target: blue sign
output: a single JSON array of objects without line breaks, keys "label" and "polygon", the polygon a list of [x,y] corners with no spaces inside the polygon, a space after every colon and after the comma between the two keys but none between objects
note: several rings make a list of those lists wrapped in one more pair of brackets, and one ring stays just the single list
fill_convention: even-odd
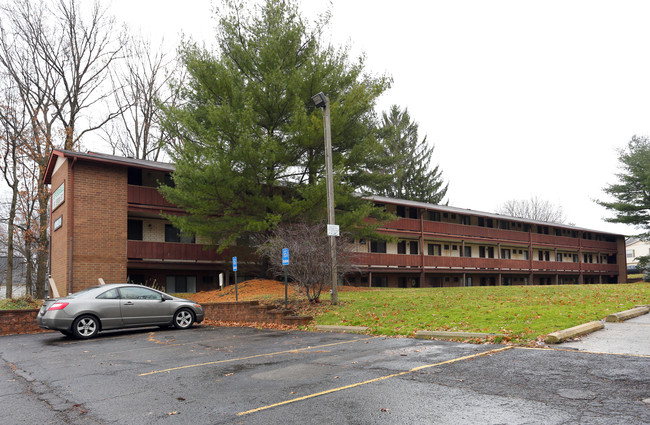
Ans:
[{"label": "blue sign", "polygon": [[233,267],[233,271],[237,272],[237,257],[233,257],[232,259]]},{"label": "blue sign", "polygon": [[282,251],[282,262],[283,266],[289,265],[289,250],[288,248],[284,248]]}]

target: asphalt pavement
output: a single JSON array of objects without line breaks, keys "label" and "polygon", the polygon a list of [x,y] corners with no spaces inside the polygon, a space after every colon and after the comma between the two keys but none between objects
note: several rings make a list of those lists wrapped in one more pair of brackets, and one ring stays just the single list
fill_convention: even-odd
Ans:
[{"label": "asphalt pavement", "polygon": [[147,329],[109,332],[89,341],[75,341],[56,332],[0,337],[0,401],[4,407],[0,423],[15,424],[52,423],[79,424],[319,424],[650,424],[650,356],[639,354],[607,354],[576,350],[563,344],[552,348],[525,348],[320,332],[285,331],[201,326],[187,331]]},{"label": "asphalt pavement", "polygon": [[614,353],[650,356],[650,314],[646,314],[636,318],[628,320],[624,322],[605,322],[605,328],[590,334],[581,337],[570,342],[566,342],[557,347],[576,349],[576,350],[607,353]]}]

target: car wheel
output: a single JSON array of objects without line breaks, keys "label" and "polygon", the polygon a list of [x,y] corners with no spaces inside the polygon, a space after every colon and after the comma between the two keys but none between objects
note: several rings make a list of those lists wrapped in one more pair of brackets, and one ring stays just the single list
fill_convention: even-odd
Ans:
[{"label": "car wheel", "polygon": [[191,311],[187,309],[180,309],[174,314],[173,323],[174,327],[178,329],[186,329],[192,326],[194,321],[194,317]]},{"label": "car wheel", "polygon": [[98,320],[94,317],[89,315],[81,316],[74,321],[72,328],[73,335],[77,338],[82,339],[86,339],[90,338],[94,336],[98,333],[99,329],[99,324]]}]

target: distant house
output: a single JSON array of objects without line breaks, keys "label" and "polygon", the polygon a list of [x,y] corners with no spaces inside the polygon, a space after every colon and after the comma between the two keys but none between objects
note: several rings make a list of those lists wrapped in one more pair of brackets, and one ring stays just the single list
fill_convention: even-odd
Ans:
[{"label": "distant house", "polygon": [[[53,150],[48,163],[43,183],[51,187],[50,223],[51,245],[50,260],[52,277],[62,295],[97,284],[99,277],[108,283],[130,281],[158,287],[171,292],[193,292],[218,288],[219,274],[224,274],[226,284],[232,283],[232,257],[237,256],[239,279],[258,276],[263,266],[249,246],[233,246],[219,253],[200,237],[183,234],[165,217],[186,213],[162,197],[157,187],[163,182],[169,182],[174,169],[172,164],[94,153]],[[536,221],[453,207],[375,196],[367,199],[396,216],[396,220],[386,224],[377,231],[393,236],[389,242],[358,239],[354,241],[356,272],[346,276],[346,283],[361,286],[384,287],[430,287],[617,283],[626,281],[625,238],[621,235],[561,224]]]},{"label": "distant house", "polygon": [[650,255],[650,242],[643,240],[639,238],[628,238],[626,241],[626,258],[628,274],[636,274],[641,272],[638,269],[638,257],[646,256]]},{"label": "distant house", "polygon": [[[21,296],[25,294],[26,268],[25,259],[21,257],[14,257],[13,266],[12,296]],[[3,256],[0,256],[0,298],[5,298],[6,294],[6,275],[8,260],[7,255]]]}]

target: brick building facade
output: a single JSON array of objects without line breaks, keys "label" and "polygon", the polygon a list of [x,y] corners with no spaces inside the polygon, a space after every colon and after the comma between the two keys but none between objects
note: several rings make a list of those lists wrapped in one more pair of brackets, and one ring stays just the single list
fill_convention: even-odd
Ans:
[{"label": "brick building facade", "polygon": [[[85,287],[96,285],[98,277],[109,283],[131,281],[151,285],[170,292],[190,292],[217,288],[219,275],[223,273],[226,284],[233,281],[231,257],[238,256],[239,280],[259,275],[260,264],[247,247],[231,247],[220,254],[199,239],[178,232],[164,216],[184,212],[165,200],[156,188],[167,180],[175,168],[169,164],[101,154],[54,150],[49,161],[44,182],[51,186],[51,274],[61,294],[77,291]],[[625,280],[625,242],[623,236],[558,224],[539,222],[456,208],[373,196],[372,201],[383,206],[399,218],[379,230],[394,237],[391,242],[355,240],[357,271],[346,277],[347,283],[366,286],[421,287],[587,283],[614,283]]]}]

